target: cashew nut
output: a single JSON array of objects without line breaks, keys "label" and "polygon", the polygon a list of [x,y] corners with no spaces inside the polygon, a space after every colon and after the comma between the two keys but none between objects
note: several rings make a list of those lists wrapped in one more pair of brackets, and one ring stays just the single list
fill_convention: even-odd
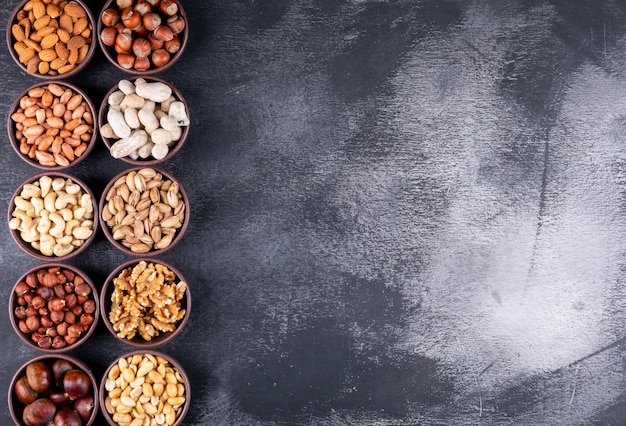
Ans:
[{"label": "cashew nut", "polygon": [[64,221],[68,221],[72,219],[74,217],[73,214],[73,209],[67,207],[57,211],[60,214]]},{"label": "cashew nut", "polygon": [[14,200],[15,205],[18,209],[23,211],[27,211],[30,209],[34,209],[34,207],[31,202],[26,200],[22,197],[20,196],[16,196]]},{"label": "cashew nut", "polygon": [[72,235],[72,230],[80,225],[80,222],[77,217],[76,219],[72,219],[66,222],[64,232],[66,235]]},{"label": "cashew nut", "polygon": [[55,212],[56,210],[55,203],[57,196],[56,192],[48,192],[44,199],[44,208],[49,212]]},{"label": "cashew nut", "polygon": [[71,253],[74,249],[74,246],[71,244],[55,244],[53,251],[53,254],[58,257],[64,256]]},{"label": "cashew nut", "polygon": [[45,256],[52,256],[54,253],[54,247],[56,243],[55,238],[48,234],[44,233],[40,236],[39,243],[39,251]]},{"label": "cashew nut", "polygon": [[32,184],[25,184],[22,188],[21,195],[25,198],[39,197],[42,196],[42,188],[36,185]]},{"label": "cashew nut", "polygon": [[42,210],[41,215],[39,222],[36,227],[37,231],[42,234],[44,234],[48,233],[50,229],[52,224],[49,218],[49,212],[46,210]]},{"label": "cashew nut", "polygon": [[39,185],[41,189],[41,197],[45,197],[47,195],[50,190],[52,186],[52,179],[48,176],[42,176],[39,180]]},{"label": "cashew nut", "polygon": [[39,216],[41,212],[44,208],[44,203],[42,198],[36,197],[34,197],[30,199],[31,204],[33,205],[35,216]]},{"label": "cashew nut", "polygon": [[59,191],[64,188],[65,184],[66,184],[65,179],[61,178],[56,178],[52,180],[51,185],[52,190],[57,191]]},{"label": "cashew nut", "polygon": [[59,210],[63,209],[69,205],[75,205],[77,204],[77,200],[75,196],[67,193],[65,192],[60,192],[55,202],[55,207],[58,211]]},{"label": "cashew nut", "polygon": [[81,192],[81,189],[79,185],[75,183],[68,183],[67,185],[66,183],[65,189],[64,189],[67,194],[75,195]]},{"label": "cashew nut", "polygon": [[49,234],[55,237],[59,237],[63,236],[65,228],[65,222],[60,214],[56,212],[52,212],[49,216],[50,221],[54,224],[49,230]]}]

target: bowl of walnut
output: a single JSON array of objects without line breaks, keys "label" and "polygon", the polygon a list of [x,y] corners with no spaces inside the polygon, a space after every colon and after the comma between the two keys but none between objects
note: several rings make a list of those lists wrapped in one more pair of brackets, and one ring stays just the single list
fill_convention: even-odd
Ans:
[{"label": "bowl of walnut", "polygon": [[188,320],[191,306],[191,296],[186,282],[181,272],[167,262],[150,258],[128,260],[119,266],[107,277],[100,294],[100,302],[101,315],[108,330],[117,338],[132,346],[143,348],[154,348],[168,343],[181,333]]}]

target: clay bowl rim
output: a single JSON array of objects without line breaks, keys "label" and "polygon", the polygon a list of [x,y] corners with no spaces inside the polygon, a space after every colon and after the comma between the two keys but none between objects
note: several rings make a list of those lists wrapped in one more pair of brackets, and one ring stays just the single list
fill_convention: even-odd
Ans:
[{"label": "clay bowl rim", "polygon": [[31,74],[28,73],[26,67],[20,62],[13,46],[13,37],[11,27],[16,21],[16,17],[19,12],[29,0],[21,0],[17,6],[12,11],[9,16],[6,31],[6,39],[7,47],[13,60],[24,73],[43,80],[53,80],[69,78],[75,76],[86,68],[92,60],[95,55],[96,47],[98,43],[95,39],[95,34],[97,23],[93,14],[90,9],[86,4],[84,0],[72,0],[81,5],[86,12],[89,21],[92,27],[92,40],[87,55],[83,61],[72,70],[66,73],[57,75],[43,75],[38,72]]},{"label": "clay bowl rim", "polygon": [[[171,148],[166,156],[162,159],[156,159],[152,156],[147,159],[140,159],[134,160],[127,156],[115,159],[136,166],[154,166],[165,162],[171,159],[180,151],[187,140],[191,124],[182,127],[182,132],[179,140]],[[169,86],[172,90],[172,94],[180,101],[184,104],[187,114],[190,118],[190,110],[187,102],[180,90],[170,81],[156,76],[142,76],[136,75],[124,79],[133,82],[142,77],[147,82],[160,82]],[[106,93],[98,109],[98,122],[101,127],[107,122],[105,117],[108,110],[108,99],[111,94],[118,90],[119,81]],[[100,138],[103,142],[109,152],[115,140],[105,137],[99,133]]]},{"label": "clay bowl rim", "polygon": [[101,228],[107,240],[115,247],[123,253],[133,256],[135,259],[139,257],[147,257],[158,256],[174,248],[180,241],[185,234],[190,222],[190,216],[189,211],[190,207],[189,199],[185,190],[179,179],[161,168],[149,166],[144,166],[140,167],[133,167],[122,171],[117,174],[108,182],[103,191],[98,204],[98,214],[101,215],[106,201],[106,195],[116,181],[120,178],[132,172],[146,168],[150,168],[163,175],[163,177],[179,184],[179,191],[182,195],[185,206],[185,216],[181,226],[176,233],[171,243],[163,249],[151,250],[145,253],[140,253],[134,252],[117,241],[113,239],[111,229],[106,223],[102,217],[98,217],[101,223]]},{"label": "clay bowl rim", "polygon": [[177,1],[178,7],[178,14],[182,17],[185,22],[185,27],[182,32],[178,34],[180,42],[180,49],[175,53],[170,55],[170,61],[161,67],[150,68],[144,71],[139,71],[133,68],[127,69],[119,65],[112,52],[113,48],[105,45],[102,41],[100,35],[104,29],[104,25],[102,21],[102,16],[105,10],[112,8],[119,10],[116,6],[112,6],[115,0],[107,0],[99,13],[96,25],[98,44],[108,61],[118,69],[126,73],[138,76],[147,76],[160,73],[170,68],[176,64],[184,52],[188,43],[189,35],[188,26],[189,28],[189,20],[183,6],[180,1]]},{"label": "clay bowl rim", "polygon": [[110,426],[117,426],[105,408],[106,393],[105,388],[106,380],[111,369],[122,358],[127,358],[136,355],[141,355],[150,354],[156,357],[161,357],[167,360],[171,366],[176,369],[184,380],[185,394],[186,399],[181,412],[172,426],[180,426],[188,413],[191,402],[191,385],[189,379],[189,377],[180,362],[170,355],[161,351],[145,348],[147,349],[138,349],[121,355],[111,362],[105,369],[100,383],[99,394],[102,415]]},{"label": "clay bowl rim", "polygon": [[85,251],[94,240],[97,233],[99,222],[99,215],[97,199],[90,187],[77,177],[62,171],[49,171],[38,173],[21,182],[13,193],[8,204],[8,223],[12,218],[12,214],[15,207],[14,200],[19,194],[24,186],[37,180],[44,176],[48,176],[52,178],[61,177],[65,179],[69,178],[75,183],[79,184],[84,191],[90,194],[94,211],[93,223],[93,231],[91,236],[85,240],[83,244],[65,256],[46,256],[37,251],[20,237],[19,233],[15,230],[9,229],[13,239],[20,248],[29,255],[37,259],[49,262],[55,261],[62,262],[75,257]]},{"label": "clay bowl rim", "polygon": [[[12,147],[19,157],[28,164],[39,169],[49,171],[59,171],[66,170],[79,164],[87,158],[93,150],[97,143],[99,126],[98,123],[98,114],[92,99],[80,88],[74,84],[61,80],[47,80],[37,82],[28,87],[20,93],[11,106],[7,119],[7,130],[9,139]],[[15,130],[16,124],[11,117],[19,107],[20,100],[32,89],[44,86],[48,86],[50,84],[55,84],[69,88],[82,96],[87,103],[91,111],[93,119],[93,131],[84,153],[73,161],[67,166],[45,166],[21,153],[19,149],[19,143],[15,136]]]},{"label": "clay bowl rim", "polygon": [[49,353],[39,355],[25,362],[17,369],[12,378],[8,390],[8,403],[10,416],[16,425],[25,426],[21,419],[22,415],[18,416],[16,412],[16,405],[21,404],[14,395],[13,390],[17,381],[25,372],[26,366],[32,362],[60,359],[63,359],[72,363],[81,370],[87,374],[91,381],[94,403],[91,417],[85,426],[92,426],[98,416],[100,403],[100,385],[90,367],[83,361],[73,356],[63,353]]},{"label": "clay bowl rim", "polygon": [[[183,275],[178,269],[168,262],[158,259],[147,257],[128,260],[119,265],[108,275],[103,284],[100,294],[100,316],[107,329],[114,338],[136,348],[147,349],[151,349],[159,347],[168,343],[173,340],[182,332],[188,321],[191,310],[191,295],[188,283]],[[130,340],[125,338],[119,338],[108,318],[110,305],[110,295],[113,289],[113,279],[117,277],[124,269],[135,266],[142,261],[149,263],[159,263],[167,267],[175,274],[178,281],[183,281],[187,284],[182,305],[186,311],[184,317],[176,324],[176,328],[173,332],[163,333],[149,342],[139,338],[134,338]]]},{"label": "clay bowl rim", "polygon": [[[78,347],[87,341],[93,334],[97,326],[100,316],[100,302],[98,289],[90,276],[81,269],[75,266],[61,262],[51,262],[34,266],[25,272],[15,283],[10,294],[8,306],[10,323],[15,332],[22,341],[32,348],[50,354],[57,354],[69,351]],[[28,275],[42,269],[47,269],[51,267],[59,267],[70,270],[77,275],[80,275],[91,288],[92,296],[96,306],[96,310],[94,314],[94,320],[87,332],[82,335],[76,342],[59,349],[50,348],[46,349],[42,348],[37,345],[26,335],[20,331],[14,313],[17,298],[15,288],[20,282],[25,280]]]}]

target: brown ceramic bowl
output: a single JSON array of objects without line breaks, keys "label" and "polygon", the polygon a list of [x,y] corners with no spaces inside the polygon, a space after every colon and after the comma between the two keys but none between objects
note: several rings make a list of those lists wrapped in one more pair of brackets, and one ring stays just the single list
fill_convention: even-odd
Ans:
[{"label": "brown ceramic bowl", "polygon": [[[9,52],[14,60],[23,71],[38,78],[51,80],[71,77],[84,70],[94,56],[97,43],[94,38],[96,27],[94,16],[83,0],[72,0],[61,10],[56,9],[49,5],[37,10],[29,6],[34,2],[23,0],[14,9],[9,18],[6,30],[6,40]],[[51,16],[56,22],[55,26],[66,30],[60,32],[55,30],[45,39],[41,37],[40,31],[53,25],[45,24],[46,16]],[[27,44],[37,43],[30,47],[24,42],[26,22],[30,30]],[[85,20],[88,27],[81,32],[77,32],[85,26]],[[28,3],[30,10],[25,12],[24,7]],[[63,45],[63,49],[55,46],[57,42]],[[78,60],[72,60],[77,53]],[[40,49],[38,54],[33,47]],[[35,26],[35,17],[39,18]],[[82,37],[83,41],[77,38],[71,37]],[[62,23],[61,16],[65,16]],[[83,12],[77,6],[81,7]]]},{"label": "brown ceramic bowl", "polygon": [[[100,298],[101,302],[100,306],[102,319],[110,333],[120,340],[128,344],[136,347],[145,349],[158,347],[167,343],[174,339],[182,330],[186,324],[190,314],[191,304],[191,297],[188,285],[186,285],[183,296],[178,301],[172,300],[172,306],[177,303],[180,310],[185,309],[183,316],[171,325],[173,331],[162,331],[156,330],[159,334],[147,340],[141,336],[138,331],[132,338],[118,336],[110,317],[112,306],[112,294],[115,288],[114,280],[124,272],[124,276],[128,277],[132,271],[138,272],[141,271],[147,275],[144,269],[155,271],[155,265],[159,264],[167,268],[174,275],[167,278],[166,284],[168,288],[172,288],[177,284],[181,282],[187,283],[181,273],[170,264],[161,260],[146,258],[130,260],[120,265],[107,277],[102,288]],[[153,305],[149,304],[149,306],[144,306],[146,317],[153,308]],[[122,294],[130,300],[129,291],[119,290],[118,294]],[[155,301],[149,296],[144,296],[150,302]],[[126,286],[129,282],[127,279],[123,281]],[[131,287],[135,290],[139,286],[135,285]],[[158,276],[164,276],[160,272]]]},{"label": "brown ceramic bowl", "polygon": [[[11,145],[20,158],[35,167],[45,170],[63,170],[76,165],[83,161],[92,151],[96,143],[98,126],[97,121],[97,113],[92,101],[81,89],[74,85],[60,80],[39,82],[25,89],[16,99],[11,107],[7,122],[8,135]],[[56,130],[44,130],[39,124],[29,123],[26,128],[38,130],[35,135],[28,137],[23,134],[24,122],[36,120],[34,113],[47,117],[40,122],[59,126]],[[48,86],[52,86],[57,94],[71,90],[71,99],[66,95],[52,95]],[[72,114],[66,107],[69,103],[76,113]],[[60,126],[71,126],[74,130],[72,132]],[[64,106],[53,107],[50,102]],[[81,102],[75,107],[76,100],[82,100]],[[39,103],[31,106],[36,98]],[[35,136],[39,131],[43,132],[40,136]],[[56,110],[56,115],[52,112]]]},{"label": "brown ceramic bowl", "polygon": [[[165,397],[159,400],[165,404],[161,413],[170,412],[169,408],[165,408],[172,402],[182,402],[182,405],[176,405],[172,407],[175,416],[175,420],[163,423],[175,426],[181,425],[188,412],[191,401],[191,388],[189,378],[185,371],[179,362],[169,355],[158,351],[146,349],[142,349],[126,353],[114,361],[108,366],[101,380],[99,392],[101,411],[108,424],[112,426],[117,426],[119,423],[113,420],[114,409],[109,402],[107,402],[109,392],[106,387],[115,388],[114,379],[120,377],[120,372],[128,368],[127,365],[138,365],[137,372],[139,375],[142,370],[141,366],[150,362],[155,368],[159,365],[165,365],[165,369],[176,377],[178,384],[182,384],[183,396],[184,400],[173,401],[172,398],[167,398],[167,392],[161,392]],[[156,369],[143,374],[146,378],[144,382],[151,386],[154,383],[151,377]],[[151,403],[147,402],[142,405],[146,414],[150,416],[151,410],[146,408]],[[135,388],[131,383],[131,389]]]},{"label": "brown ceramic bowl", "polygon": [[[69,403],[69,408],[74,409],[78,403],[82,408],[88,409],[84,412],[86,420],[82,421],[82,425],[91,426],[96,419],[99,407],[99,388],[94,375],[88,366],[82,361],[74,357],[64,354],[44,354],[36,357],[28,361],[17,370],[12,379],[8,391],[8,404],[11,417],[15,425],[22,426],[26,425],[23,419],[23,413],[27,404],[25,404],[19,400],[15,390],[17,384],[20,389],[24,388],[23,382],[21,378],[25,376],[28,365],[37,362],[42,362],[51,369],[55,362],[59,360],[60,363],[69,362],[74,368],[82,371],[89,377],[90,387],[89,393],[94,397],[90,399],[77,399]],[[53,391],[59,396],[63,394],[64,388],[53,380],[52,387]],[[37,394],[36,398],[49,399],[41,394]],[[61,384],[64,376],[61,376]]]},{"label": "brown ceramic bowl", "polygon": [[[119,69],[127,73],[139,75],[148,75],[158,73],[170,68],[177,62],[184,52],[188,39],[188,19],[180,0],[167,0],[168,5],[174,3],[176,12],[171,16],[162,11],[160,6],[149,7],[151,18],[157,16],[163,27],[154,29],[143,24],[145,20],[144,9],[139,9],[146,6],[143,1],[133,0],[128,2],[133,5],[129,8],[120,8],[118,0],[108,0],[104,5],[99,15],[97,26],[98,41],[102,50],[109,61]],[[116,29],[118,33],[122,30],[132,36],[123,42],[116,38],[115,30],[106,28],[120,24]],[[137,50],[136,39],[141,39],[147,46],[148,50]],[[163,54],[170,57],[165,63],[155,60],[155,50],[160,58]],[[175,23],[169,23],[168,19],[181,18]],[[116,47],[124,49],[124,53],[120,54],[116,51]],[[137,61],[138,56],[144,58]],[[134,27],[138,22],[140,27]],[[142,52],[137,56],[135,52]],[[149,24],[153,25],[154,19]],[[113,21],[117,24],[110,25]],[[163,0],[160,4],[166,4]],[[142,2],[142,6],[137,5]]]},{"label": "brown ceramic bowl", "polygon": [[[73,176],[63,172],[43,172],[28,178],[16,189],[9,203],[8,218],[11,235],[19,247],[28,254],[35,258],[46,261],[64,261],[74,257],[85,251],[94,239],[97,231],[98,221],[97,201],[93,193],[85,183]],[[50,178],[54,184],[69,180],[78,185],[82,194],[85,195],[83,202],[92,213],[87,212],[83,213],[82,219],[76,219],[79,223],[73,222],[73,225],[82,225],[83,229],[77,230],[78,226],[72,226],[72,239],[67,245],[65,240],[51,242],[49,236],[55,236],[62,239],[62,235],[58,231],[64,226],[57,217],[67,213],[64,209],[69,208],[74,199],[80,205],[80,201],[75,194],[74,198],[63,195],[47,207],[52,211],[57,210],[55,218],[56,222],[50,220],[50,227],[45,224],[40,224],[42,216],[51,215],[45,206],[52,198],[47,201],[43,196],[44,205],[41,209],[41,189],[40,182],[45,182]],[[29,208],[28,204],[24,205],[23,200],[27,198],[28,203],[32,204],[29,200],[36,198],[39,211],[46,211],[45,215],[40,213],[36,218],[23,213],[26,211],[18,208],[16,202],[20,203],[22,208]],[[48,230],[44,233],[48,236],[44,240],[44,250],[41,249],[39,237],[42,231],[34,232],[37,226]],[[53,252],[49,250],[50,243],[54,245]],[[91,203],[87,202],[86,193],[91,199]],[[90,226],[92,232],[88,235],[87,231]],[[74,188],[66,188],[73,192]],[[34,195],[30,198],[25,195]],[[83,219],[93,222],[85,222]]]},{"label": "brown ceramic bowl", "polygon": [[[17,334],[26,344],[35,349],[50,353],[59,353],[74,349],[82,344],[94,333],[99,317],[99,294],[93,282],[81,269],[62,263],[46,263],[32,268],[22,275],[13,288],[9,301],[9,317],[13,328]],[[81,297],[91,302],[79,301],[75,289],[78,286]],[[41,305],[45,311],[43,316],[37,311]],[[29,321],[39,328],[28,329]],[[85,291],[83,284],[88,284],[89,292]],[[57,314],[52,314],[52,306],[56,310]],[[59,281],[55,286],[53,278]],[[30,320],[29,314],[37,320]]]},{"label": "brown ceramic bowl", "polygon": [[[189,200],[184,189],[177,179],[162,169],[146,167],[135,167],[118,173],[105,187],[99,202],[101,226],[106,238],[120,251],[133,256],[142,256],[159,255],[171,249],[181,240],[189,224]],[[144,191],[135,190],[137,180],[143,181],[146,187]],[[176,198],[169,196],[168,182],[172,182],[172,193]],[[133,201],[133,192],[138,193],[138,202]],[[150,190],[155,182],[157,186]],[[176,205],[175,209],[168,203]]]},{"label": "brown ceramic bowl", "polygon": [[[181,132],[180,137],[175,141],[168,144],[169,150],[165,157],[158,159],[151,155],[146,156],[145,158],[139,157],[134,158],[128,155],[119,157],[119,160],[133,165],[142,166],[152,166],[169,160],[180,151],[187,139],[189,131],[189,125],[180,126]],[[141,78],[149,83],[158,82],[167,85],[171,89],[173,98],[178,101],[182,102],[188,118],[189,116],[189,107],[181,92],[170,82],[160,78],[152,76],[140,77],[137,76],[126,79],[134,84],[137,79]],[[98,122],[101,127],[108,123],[107,116],[109,109],[109,97],[114,93],[119,94],[119,83],[110,89],[104,98],[99,108],[98,115]],[[108,133],[105,131],[99,135],[110,152],[113,144],[119,139],[105,136]],[[143,124],[137,129],[144,129]],[[161,104],[157,103],[157,111]]]}]

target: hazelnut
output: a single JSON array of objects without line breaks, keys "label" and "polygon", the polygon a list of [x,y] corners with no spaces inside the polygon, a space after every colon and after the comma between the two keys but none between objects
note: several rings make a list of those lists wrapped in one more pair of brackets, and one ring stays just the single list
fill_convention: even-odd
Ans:
[{"label": "hazelnut", "polygon": [[113,27],[106,27],[108,28],[104,28],[100,35],[102,42],[107,46],[114,46],[116,43],[116,39],[118,34],[117,30]]},{"label": "hazelnut", "polygon": [[133,52],[137,58],[145,58],[149,56],[152,50],[150,41],[144,38],[138,38],[134,40],[132,47]]},{"label": "hazelnut", "polygon": [[134,30],[140,26],[142,22],[141,15],[133,10],[131,7],[129,7],[122,10],[120,15],[123,23],[125,27]]},{"label": "hazelnut", "polygon": [[134,66],[135,56],[131,53],[119,53],[117,57],[117,61],[120,66],[125,69],[130,69]]},{"label": "hazelnut", "polygon": [[113,27],[118,23],[120,19],[120,15],[118,10],[111,8],[105,10],[102,14],[102,18],[101,19],[104,25],[108,27]]},{"label": "hazelnut", "polygon": [[160,67],[163,66],[169,62],[170,58],[170,54],[167,50],[163,49],[157,49],[152,52],[151,58],[153,63],[156,67]]},{"label": "hazelnut", "polygon": [[150,62],[148,58],[146,57],[137,57],[134,64],[134,68],[139,71],[145,71],[149,69],[150,67]]},{"label": "hazelnut", "polygon": [[143,0],[139,0],[135,5],[134,8],[135,12],[139,13],[139,15],[143,16],[148,13],[152,12],[152,6],[147,1]]},{"label": "hazelnut", "polygon": [[178,11],[178,5],[175,0],[161,0],[159,7],[159,8],[163,14],[170,16],[175,15]]},{"label": "hazelnut", "polygon": [[153,33],[155,38],[159,40],[164,42],[172,39],[174,35],[171,29],[166,25],[162,24],[155,29]]},{"label": "hazelnut", "polygon": [[180,48],[180,42],[179,37],[175,35],[171,40],[167,41],[164,43],[164,47],[168,52],[173,54],[177,52]]},{"label": "hazelnut", "polygon": [[161,16],[156,13],[151,12],[145,14],[142,19],[143,25],[145,29],[149,31],[154,31],[160,24],[161,26],[162,21]]},{"label": "hazelnut", "polygon": [[123,32],[117,35],[115,42],[115,51],[118,53],[123,53],[130,52],[132,48],[132,44],[133,42],[132,37],[129,33]]},{"label": "hazelnut", "polygon": [[175,15],[167,19],[167,24],[174,34],[178,34],[184,30],[185,26],[185,22],[182,18],[181,16]]}]

